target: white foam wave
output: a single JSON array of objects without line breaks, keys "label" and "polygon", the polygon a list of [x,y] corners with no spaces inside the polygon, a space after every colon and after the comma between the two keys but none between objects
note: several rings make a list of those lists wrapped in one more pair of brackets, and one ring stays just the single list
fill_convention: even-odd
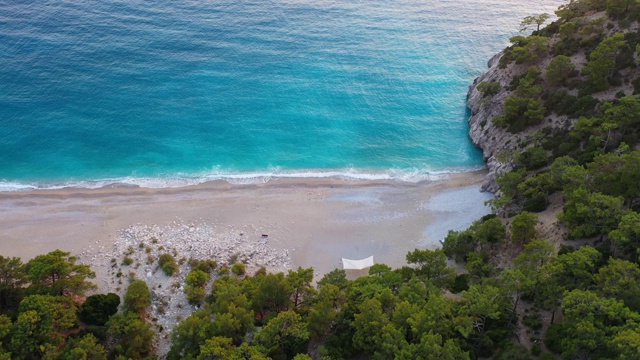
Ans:
[{"label": "white foam wave", "polygon": [[0,192],[22,191],[25,191],[37,189],[37,187],[33,185],[24,184],[13,182],[7,182],[1,181],[0,184]]},{"label": "white foam wave", "polygon": [[256,184],[265,183],[273,179],[333,179],[349,181],[393,181],[411,183],[439,180],[450,174],[468,172],[479,170],[484,167],[467,167],[434,171],[411,169],[390,169],[386,171],[365,171],[353,168],[337,170],[306,170],[300,171],[273,169],[262,172],[248,172],[230,173],[218,171],[198,174],[177,174],[169,176],[147,177],[138,177],[130,176],[120,178],[58,182],[44,182],[22,183],[14,181],[0,181],[0,192],[10,192],[40,190],[55,190],[67,188],[97,189],[111,187],[136,187],[156,189],[161,188],[177,188],[196,185],[212,181],[221,180],[233,184]]}]

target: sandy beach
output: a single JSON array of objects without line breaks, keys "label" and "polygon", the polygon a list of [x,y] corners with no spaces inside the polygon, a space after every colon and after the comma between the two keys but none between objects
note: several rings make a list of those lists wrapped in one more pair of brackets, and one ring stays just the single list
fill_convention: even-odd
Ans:
[{"label": "sandy beach", "polygon": [[[219,181],[181,188],[150,189],[127,187],[114,187],[98,189],[71,189],[0,193],[0,254],[4,256],[18,256],[26,260],[36,255],[59,249],[79,254],[81,261],[98,264],[95,257],[112,258],[115,243],[122,235],[122,230],[134,226],[159,226],[169,230],[172,226],[192,226],[189,231],[203,227],[214,233],[236,236],[241,241],[262,241],[279,253],[286,254],[291,260],[280,266],[270,266],[272,271],[298,267],[314,267],[319,276],[341,265],[341,257],[359,259],[373,255],[376,261],[395,267],[404,265],[406,252],[417,248],[435,248],[449,229],[462,229],[490,210],[482,204],[492,196],[479,190],[484,171],[448,175],[418,184],[376,181],[369,182],[332,179],[273,179],[265,183],[240,185]],[[211,236],[212,247],[216,240]]]}]

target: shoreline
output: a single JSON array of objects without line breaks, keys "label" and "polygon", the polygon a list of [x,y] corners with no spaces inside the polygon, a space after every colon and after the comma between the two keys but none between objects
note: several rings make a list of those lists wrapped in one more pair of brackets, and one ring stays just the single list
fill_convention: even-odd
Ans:
[{"label": "shoreline", "polygon": [[90,180],[76,180],[63,182],[49,181],[35,181],[28,182],[6,181],[0,181],[0,193],[9,192],[53,191],[73,189],[97,190],[111,188],[167,189],[180,189],[219,182],[235,185],[251,185],[262,184],[274,181],[284,181],[288,180],[304,182],[316,180],[322,180],[342,182],[394,182],[416,184],[437,180],[448,175],[482,171],[486,166],[469,166],[452,168],[435,171],[421,172],[417,171],[389,169],[385,171],[373,170],[369,172],[357,172],[350,168],[344,169],[311,169],[304,171],[245,172],[233,173],[205,173],[200,175],[167,177],[131,177],[109,178]]},{"label": "shoreline", "polygon": [[[68,188],[56,190],[36,190],[21,192],[0,192],[0,254],[4,256],[19,256],[25,261],[37,255],[60,249],[79,256],[80,261],[96,266],[96,256],[109,257],[122,231],[132,226],[183,226],[187,224],[201,224],[215,230],[216,234],[242,233],[253,239],[267,233],[269,246],[281,253],[286,251],[291,261],[286,268],[314,267],[317,278],[340,265],[340,257],[361,258],[374,255],[377,263],[382,262],[394,267],[404,265],[405,253],[417,247],[436,248],[444,230],[438,224],[453,224],[460,230],[488,211],[482,203],[492,195],[480,192],[480,185],[487,171],[483,170],[442,175],[440,179],[415,183],[381,180],[348,180],[325,178],[275,178],[265,183],[233,184],[220,180],[179,188],[104,187],[99,189]],[[106,269],[94,269],[100,278]],[[271,268],[272,272],[286,269]],[[103,291],[105,284],[97,283]]]}]

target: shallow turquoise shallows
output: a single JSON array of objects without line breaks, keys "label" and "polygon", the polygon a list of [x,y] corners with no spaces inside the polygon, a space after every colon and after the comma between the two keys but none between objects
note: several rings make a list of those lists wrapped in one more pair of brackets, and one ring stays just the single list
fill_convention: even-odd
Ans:
[{"label": "shallow turquoise shallows", "polygon": [[275,175],[307,177],[325,176],[416,181],[435,173],[482,168],[482,155],[468,140],[465,101],[467,86],[486,66],[487,59],[506,45],[524,16],[552,11],[564,1],[478,0],[454,1],[445,0],[215,1],[101,1],[1,1],[0,5],[0,191],[69,185],[94,187],[116,182],[154,187],[183,185],[218,178],[253,181]]}]

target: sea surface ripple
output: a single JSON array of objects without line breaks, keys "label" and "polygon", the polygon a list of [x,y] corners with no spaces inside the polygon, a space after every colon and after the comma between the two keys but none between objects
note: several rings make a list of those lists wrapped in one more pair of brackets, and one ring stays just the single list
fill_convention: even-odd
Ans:
[{"label": "sea surface ripple", "polygon": [[179,186],[215,179],[234,181],[263,181],[272,177],[334,177],[418,181],[443,172],[472,170],[483,166],[481,153],[469,142],[465,101],[467,87],[485,68],[487,59],[506,45],[524,16],[552,11],[565,1],[477,0],[404,0],[298,1],[294,0],[132,1],[9,0],[0,3],[0,191],[73,186],[100,187],[114,182],[153,187]]}]

